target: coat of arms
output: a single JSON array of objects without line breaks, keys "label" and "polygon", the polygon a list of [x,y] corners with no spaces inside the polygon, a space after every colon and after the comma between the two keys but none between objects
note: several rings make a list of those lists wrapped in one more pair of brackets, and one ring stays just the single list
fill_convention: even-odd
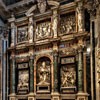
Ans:
[{"label": "coat of arms", "polygon": [[44,13],[46,10],[46,4],[47,4],[46,0],[37,0],[38,6],[40,13]]}]

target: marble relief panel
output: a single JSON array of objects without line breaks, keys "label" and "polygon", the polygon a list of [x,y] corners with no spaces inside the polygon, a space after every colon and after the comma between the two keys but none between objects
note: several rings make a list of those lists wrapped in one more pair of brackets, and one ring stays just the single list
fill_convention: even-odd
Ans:
[{"label": "marble relief panel", "polygon": [[76,31],[76,25],[75,14],[65,14],[67,15],[62,15],[60,21],[60,30],[59,34],[67,34],[72,33]]},{"label": "marble relief panel", "polygon": [[26,26],[22,26],[24,27],[18,27],[17,32],[17,41],[18,43],[21,42],[29,40],[28,39],[28,27]]},{"label": "marble relief panel", "polygon": [[46,22],[39,23],[36,25],[35,36],[36,39],[41,39],[51,37],[51,22],[49,21],[44,21]]},{"label": "marble relief panel", "polygon": [[17,86],[19,93],[24,93],[25,92],[26,94],[29,88],[29,74],[28,70],[23,70],[25,71],[19,71],[18,76],[18,86]]},{"label": "marble relief panel", "polygon": [[75,87],[76,85],[76,74],[75,67],[72,65],[69,66],[65,65],[67,66],[62,66],[61,71],[61,87]]}]

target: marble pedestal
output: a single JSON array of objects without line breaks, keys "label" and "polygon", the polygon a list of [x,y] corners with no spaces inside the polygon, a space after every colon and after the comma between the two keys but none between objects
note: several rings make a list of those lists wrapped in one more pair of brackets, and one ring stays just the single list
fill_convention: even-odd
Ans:
[{"label": "marble pedestal", "polygon": [[10,94],[9,96],[10,100],[16,100],[16,94]]},{"label": "marble pedestal", "polygon": [[29,93],[28,98],[28,100],[35,100],[35,94],[33,93]]},{"label": "marble pedestal", "polygon": [[82,92],[78,92],[76,96],[77,96],[77,99],[75,100],[88,100],[88,98],[89,94]]},{"label": "marble pedestal", "polygon": [[52,96],[52,100],[60,100],[60,94],[57,92],[55,92],[51,94]]}]

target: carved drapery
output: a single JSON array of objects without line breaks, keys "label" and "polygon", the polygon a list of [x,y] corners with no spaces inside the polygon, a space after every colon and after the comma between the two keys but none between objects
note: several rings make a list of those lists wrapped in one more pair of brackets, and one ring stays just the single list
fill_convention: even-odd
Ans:
[{"label": "carved drapery", "polygon": [[83,1],[78,0],[80,1],[77,2],[78,5],[76,9],[78,21],[77,20],[78,26],[78,32],[83,32],[84,30],[84,12],[83,5]]},{"label": "carved drapery", "polygon": [[47,38],[51,36],[51,25],[50,21],[45,21],[47,22],[37,23],[37,24],[35,32],[35,37],[36,39],[40,39]]},{"label": "carved drapery", "polygon": [[29,19],[28,31],[29,37],[29,42],[33,42],[33,16],[30,16]]},{"label": "carved drapery", "polygon": [[25,94],[29,92],[29,76],[28,63],[21,63],[20,65],[19,63],[17,67],[18,71],[18,79],[17,92],[20,94]]},{"label": "carved drapery", "polygon": [[42,58],[46,60],[39,60],[37,64],[37,85],[42,85],[40,86],[45,85],[50,85],[51,81],[50,83],[50,75],[51,67],[50,60],[47,58],[48,59],[44,58]]},{"label": "carved drapery", "polygon": [[65,34],[72,33],[76,31],[76,25],[75,14],[71,14],[69,15],[70,14],[61,16],[60,27],[60,33],[58,34]]},{"label": "carved drapery", "polygon": [[52,26],[53,34],[54,38],[57,38],[58,30],[58,9],[56,8],[57,9],[53,9],[53,19]]},{"label": "carved drapery", "polygon": [[18,27],[17,32],[17,42],[20,43],[18,42],[23,42],[28,40],[28,27],[26,26],[21,26],[23,27]]},{"label": "carved drapery", "polygon": [[76,75],[75,66],[62,66],[61,71],[61,86],[64,87],[75,87],[76,86],[75,82],[76,84]]}]

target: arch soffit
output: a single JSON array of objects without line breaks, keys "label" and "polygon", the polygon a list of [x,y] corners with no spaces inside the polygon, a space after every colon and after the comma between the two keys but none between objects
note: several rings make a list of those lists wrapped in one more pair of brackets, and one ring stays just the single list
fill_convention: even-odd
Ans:
[{"label": "arch soffit", "polygon": [[[51,1],[47,1],[48,5],[53,5],[51,6],[59,7],[60,3],[59,5],[59,2],[50,0]],[[34,6],[33,6],[26,12],[26,16],[30,15],[37,7],[35,4]]]},{"label": "arch soffit", "polygon": [[52,64],[53,59],[52,56],[48,55],[49,54],[45,54],[43,55],[37,56],[35,62],[36,64],[37,62],[40,58],[45,57],[49,58]]}]

